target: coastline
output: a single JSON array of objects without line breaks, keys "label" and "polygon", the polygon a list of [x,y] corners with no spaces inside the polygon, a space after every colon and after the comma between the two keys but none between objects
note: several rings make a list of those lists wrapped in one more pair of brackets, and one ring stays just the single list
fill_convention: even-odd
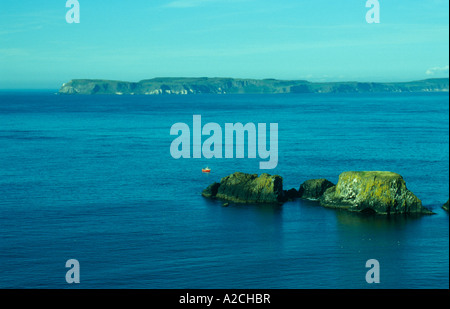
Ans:
[{"label": "coastline", "polygon": [[220,78],[204,78],[156,78],[134,82],[93,79],[75,79],[63,84],[58,93],[66,95],[97,95],[101,94],[118,95],[182,95],[205,94],[286,94],[309,93],[381,93],[422,92],[426,93],[435,92],[449,92],[449,78],[437,78],[406,82],[358,82],[354,81],[346,82],[326,82],[322,83],[303,80],[252,79]]}]

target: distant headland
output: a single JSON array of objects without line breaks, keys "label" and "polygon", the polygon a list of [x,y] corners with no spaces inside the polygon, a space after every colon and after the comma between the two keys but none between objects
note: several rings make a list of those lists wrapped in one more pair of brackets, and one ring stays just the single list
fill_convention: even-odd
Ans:
[{"label": "distant headland", "polygon": [[253,79],[217,78],[156,78],[133,82],[93,79],[75,79],[63,84],[58,94],[106,95],[162,95],[175,94],[179,95],[200,94],[267,94],[300,93],[361,93],[402,92],[449,92],[449,78],[438,78],[407,82],[329,82],[319,83],[302,80]]}]

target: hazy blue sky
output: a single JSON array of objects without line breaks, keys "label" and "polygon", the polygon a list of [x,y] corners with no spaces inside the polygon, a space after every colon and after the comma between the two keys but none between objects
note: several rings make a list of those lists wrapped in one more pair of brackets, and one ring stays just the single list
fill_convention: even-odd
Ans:
[{"label": "hazy blue sky", "polygon": [[33,1],[29,0],[2,0],[0,4],[0,88],[59,88],[62,83],[75,78],[95,78],[133,81],[162,76],[304,79],[315,81],[339,81],[348,80],[371,81],[404,81],[448,76],[449,52],[449,0],[379,0],[381,7],[381,24],[366,24],[366,0],[154,0],[118,1],[80,0],[80,24],[66,24],[66,0]]}]

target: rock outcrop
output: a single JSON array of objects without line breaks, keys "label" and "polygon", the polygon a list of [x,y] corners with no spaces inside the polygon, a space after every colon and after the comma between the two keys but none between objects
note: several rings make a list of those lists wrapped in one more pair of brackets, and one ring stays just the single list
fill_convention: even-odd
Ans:
[{"label": "rock outcrop", "polygon": [[334,184],[326,179],[321,178],[323,179],[314,179],[308,180],[301,184],[298,192],[298,196],[299,198],[315,200],[319,199],[324,193],[327,189],[334,186]]},{"label": "rock outcrop", "polygon": [[285,197],[286,201],[292,201],[298,198],[299,196],[298,192],[295,188],[291,188],[293,189],[290,189],[286,191],[285,192]]},{"label": "rock outcrop", "polygon": [[[209,198],[215,198],[236,203],[274,203],[279,204],[299,198],[317,200],[324,207],[334,208],[363,213],[373,213],[385,215],[396,214],[435,214],[422,205],[421,200],[408,189],[402,176],[396,173],[381,171],[361,171],[357,172],[345,172],[340,174],[337,186],[325,179],[311,179],[302,183],[298,191],[294,188],[287,191],[283,190],[283,178],[277,175],[272,176],[264,173],[259,176],[255,174],[249,174],[237,172],[221,179],[220,183],[215,182],[202,191],[202,196]],[[448,211],[448,202],[442,207]]]},{"label": "rock outcrop", "polygon": [[285,200],[285,193],[283,190],[283,178],[277,175],[272,176],[268,174],[264,173],[259,176],[256,174],[248,174],[237,172],[221,179],[220,183],[214,183],[207,187],[202,193],[204,197],[221,199],[237,203],[283,203]]},{"label": "rock outcrop", "polygon": [[449,199],[442,207],[444,210],[449,211]]},{"label": "rock outcrop", "polygon": [[204,190],[203,189],[202,195],[205,197],[212,198],[216,196],[219,188],[220,184],[216,182],[214,182],[214,183],[210,185]]},{"label": "rock outcrop", "polygon": [[320,199],[321,206],[336,208],[345,209],[351,211],[376,213],[379,214],[432,214],[432,212],[422,206],[422,202],[412,192],[407,189],[404,179],[398,174],[390,172],[371,171],[367,172],[345,172],[340,175],[337,185],[327,189]]}]

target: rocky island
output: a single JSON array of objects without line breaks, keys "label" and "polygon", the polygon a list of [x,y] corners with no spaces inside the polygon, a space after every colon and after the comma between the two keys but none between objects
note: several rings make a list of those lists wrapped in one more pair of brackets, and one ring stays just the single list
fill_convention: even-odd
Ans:
[{"label": "rocky island", "polygon": [[282,177],[277,175],[262,174],[259,177],[255,174],[235,173],[221,179],[220,183],[213,183],[202,192],[203,197],[214,198],[239,203],[272,203],[281,204],[289,200],[299,198],[317,200],[321,206],[349,211],[384,215],[399,214],[434,214],[424,207],[420,199],[407,189],[404,179],[398,173],[378,171],[364,171],[362,172],[345,172],[339,175],[339,182],[335,185],[326,179],[314,179],[303,182],[298,191],[296,189],[284,190]]},{"label": "rocky island", "polygon": [[259,176],[255,174],[248,174],[237,172],[221,179],[220,183],[214,183],[207,187],[202,193],[203,196],[210,198],[216,198],[237,203],[283,203],[285,200],[285,195],[283,190],[282,177],[276,175],[274,176],[264,173]]},{"label": "rocky island", "polygon": [[398,173],[375,171],[368,172],[344,172],[339,176],[339,180],[336,186],[328,188],[320,198],[320,204],[325,207],[337,208],[360,212],[370,212],[380,214],[410,214],[414,213],[431,214],[429,210],[423,207],[420,199],[407,189],[404,179]]},{"label": "rocky island", "polygon": [[360,82],[337,82],[315,83],[304,80],[251,79],[221,78],[205,78],[156,78],[144,80],[137,82],[118,81],[94,79],[75,79],[63,84],[58,94],[109,95],[177,95],[202,94],[267,94],[290,93],[365,93],[388,92],[449,92],[449,78],[429,79],[418,81],[390,83]]}]

